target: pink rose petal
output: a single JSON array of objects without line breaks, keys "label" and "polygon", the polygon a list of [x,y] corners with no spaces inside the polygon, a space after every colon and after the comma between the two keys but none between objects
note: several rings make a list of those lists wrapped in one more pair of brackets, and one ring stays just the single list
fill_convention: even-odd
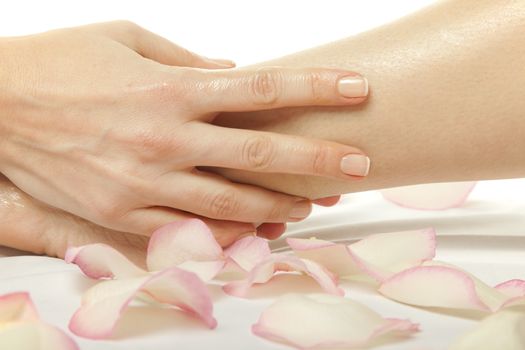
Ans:
[{"label": "pink rose petal", "polygon": [[0,349],[27,350],[78,350],[79,348],[73,340],[62,331],[57,328],[47,324],[39,322],[17,322],[1,327],[0,332]]},{"label": "pink rose petal", "polygon": [[429,228],[421,230],[384,233],[371,235],[349,246],[349,250],[357,257],[360,258],[358,262],[362,270],[379,281],[382,281],[393,274],[410,267],[419,265],[426,261],[432,260],[435,256],[436,244],[436,235],[434,229]]},{"label": "pink rose petal", "polygon": [[324,266],[329,270],[341,277],[350,277],[359,276],[364,274],[370,276],[379,281],[383,280],[400,271],[412,266],[419,265],[423,262],[432,259],[435,255],[436,242],[434,229],[424,229],[424,230],[384,233],[371,235],[349,246],[316,239],[304,239],[288,238],[287,242],[299,257],[312,260]]},{"label": "pink rose petal", "polygon": [[401,272],[386,280],[379,288],[380,293],[392,299],[408,304],[429,307],[479,310],[493,312],[498,310],[510,303],[515,304],[525,300],[525,298],[512,297],[503,293],[497,289],[489,286],[463,270],[447,264],[436,262],[429,262],[422,266],[414,267]]},{"label": "pink rose petal", "polygon": [[226,256],[237,264],[241,268],[246,271],[250,271],[260,262],[267,258],[271,253],[268,243],[266,240],[259,237],[252,236],[248,236],[237,241],[224,251]]},{"label": "pink rose petal", "polygon": [[76,264],[86,276],[94,279],[113,278],[124,278],[142,276],[147,272],[139,268],[118,251],[112,247],[104,244],[91,244],[83,246],[68,248],[65,258],[65,262]]},{"label": "pink rose petal", "polygon": [[413,209],[428,210],[442,210],[462,206],[475,186],[476,182],[457,182],[453,183],[444,183],[428,184],[400,187],[383,190],[381,192],[386,199],[400,206]]},{"label": "pink rose petal", "polygon": [[418,326],[406,320],[386,319],[363,305],[342,297],[325,294],[289,294],[281,297],[263,312],[258,322],[251,327],[254,334],[269,340],[289,345],[299,349],[353,349],[366,347],[371,340],[390,333],[400,336],[406,336],[418,331]]},{"label": "pink rose petal", "polygon": [[316,239],[307,239],[287,238],[286,241],[298,257],[314,261],[323,266],[333,273],[341,277],[345,277],[363,274],[363,272],[358,263],[358,258],[350,251],[346,245],[342,244],[337,244],[332,242]]},{"label": "pink rose petal", "polygon": [[496,289],[506,295],[510,297],[520,297],[525,296],[525,280],[518,279],[514,279],[499,284],[494,287]]},{"label": "pink rose petal", "polygon": [[78,350],[78,347],[74,341],[62,331],[50,325],[44,323],[39,320],[35,307],[30,298],[28,293],[21,292],[4,295],[0,297],[0,349],[27,350]]},{"label": "pink rose petal", "polygon": [[8,322],[36,321],[39,319],[38,314],[32,301],[28,293],[26,292],[16,292],[0,296],[0,324]]},{"label": "pink rose petal", "polygon": [[123,279],[106,281],[98,284],[89,289],[83,296],[82,305],[72,317],[69,327],[72,332],[83,337],[95,339],[107,338],[111,335],[117,322],[134,297],[140,292],[144,293],[159,302],[176,306],[202,319],[208,327],[213,328],[217,325],[213,315],[213,307],[210,295],[206,286],[195,274],[176,267],[172,267],[150,276]]},{"label": "pink rose petal", "polygon": [[190,261],[192,260],[184,262],[176,266],[187,271],[195,273],[202,281],[207,282],[213,279],[223,268],[225,264],[224,260],[210,261]]},{"label": "pink rose petal", "polygon": [[499,284],[496,286],[494,288],[508,297],[508,298],[505,302],[501,307],[507,307],[515,305],[525,305],[525,281],[518,279],[514,279]]},{"label": "pink rose petal", "polygon": [[452,345],[448,350],[470,350],[491,349],[514,350],[521,350],[525,349],[525,309],[518,309],[510,308],[502,310],[483,319],[475,328],[459,338]]},{"label": "pink rose petal", "polygon": [[344,295],[344,291],[337,286],[337,280],[335,276],[322,266],[312,261],[305,259],[301,259],[293,256],[281,254],[272,254],[253,268],[249,273],[247,277],[243,280],[231,282],[223,286],[223,290],[228,294],[235,296],[242,297],[246,296],[251,286],[254,284],[266,283],[273,277],[276,272],[281,271],[292,271],[304,273],[311,277],[328,293],[336,295]]},{"label": "pink rose petal", "polygon": [[[218,272],[224,263],[224,257],[222,248],[217,242],[213,234],[206,224],[200,220],[196,219],[190,219],[173,222],[160,228],[153,233],[148,247],[147,266],[150,271],[157,271],[175,266],[183,268],[182,264],[191,261],[193,261],[185,267],[191,266],[196,268],[193,271],[204,277],[212,275],[212,277]],[[205,264],[197,264],[200,262],[205,262]],[[222,264],[217,262],[222,260]]]}]

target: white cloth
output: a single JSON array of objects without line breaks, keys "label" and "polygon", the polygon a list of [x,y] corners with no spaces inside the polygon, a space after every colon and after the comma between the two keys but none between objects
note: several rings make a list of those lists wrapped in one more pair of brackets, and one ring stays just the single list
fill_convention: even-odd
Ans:
[{"label": "white cloth", "polygon": [[[316,208],[311,217],[303,222],[290,225],[287,235],[340,240],[353,240],[372,233],[431,227],[437,228],[438,236],[438,258],[464,267],[490,284],[513,278],[525,278],[525,186],[525,178],[516,180],[480,182],[464,207],[445,211],[418,211],[398,207],[384,200],[378,192],[367,192],[345,196],[338,206],[331,208]],[[250,326],[256,322],[261,312],[275,297],[288,289],[290,280],[278,279],[263,289],[268,297],[247,300],[228,297],[216,289],[215,314],[220,326],[214,330],[207,330],[199,323],[177,312],[152,308],[133,308],[125,314],[118,328],[116,340],[104,341],[93,341],[77,338],[82,349],[159,349],[231,349],[288,349],[252,336]],[[67,265],[62,260],[27,255],[7,249],[3,254],[10,257],[0,258],[0,294],[24,290],[30,291],[43,319],[65,329],[72,314],[79,305],[81,293],[94,283],[83,277],[74,265]],[[344,285],[348,297],[361,301],[387,317],[409,318],[413,321],[421,323],[422,333],[407,341],[385,345],[380,349],[443,349],[455,338],[475,325],[474,321],[449,314],[431,312],[395,303],[379,296],[372,290],[355,285]],[[319,291],[316,285],[306,278],[294,280],[293,291]],[[281,238],[271,245],[278,250],[286,246]]]}]

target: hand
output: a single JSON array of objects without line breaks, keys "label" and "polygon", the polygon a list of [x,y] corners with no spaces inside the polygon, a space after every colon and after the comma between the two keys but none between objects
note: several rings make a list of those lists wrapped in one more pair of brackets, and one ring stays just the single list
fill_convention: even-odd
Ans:
[{"label": "hand", "polygon": [[[218,112],[267,109],[301,105],[350,105],[365,101],[366,83],[354,73],[340,70],[306,69],[220,69],[230,67],[223,61],[215,61],[195,55],[127,21],[53,31],[35,36],[5,39],[1,42],[0,105],[0,171],[18,187],[39,200],[112,230],[147,235],[163,224],[186,217],[189,212],[215,219],[243,222],[246,232],[253,231],[252,222],[276,223],[300,220],[309,214],[311,205],[308,200],[270,191],[257,187],[233,183],[217,175],[198,170],[197,166],[222,167],[262,172],[311,174],[352,180],[340,168],[341,159],[348,154],[363,160],[362,152],[355,148],[335,143],[262,132],[231,129],[209,124]],[[338,91],[356,98],[344,97]],[[354,175],[365,175],[361,169]]]},{"label": "hand", "polygon": [[[144,265],[146,250],[149,238],[145,236],[111,230],[75,216],[59,209],[53,208],[31,197],[16,187],[6,178],[0,175],[0,246],[6,246],[29,252],[63,258],[68,246],[77,246],[94,243],[104,243],[112,246],[140,265]],[[205,222],[211,229],[220,245],[226,247],[235,241],[243,232],[240,223],[223,221],[197,217]],[[323,204],[334,204],[336,197],[329,199]],[[196,217],[188,213],[188,218]]]},{"label": "hand", "polygon": [[0,176],[0,246],[5,246],[37,254],[44,254],[50,256],[63,258],[68,246],[77,246],[92,243],[104,243],[112,246],[120,251],[136,262],[144,264],[145,253],[148,242],[148,237],[140,235],[129,234],[110,230],[99,226],[58,209],[54,208],[34,199],[16,187],[7,178]]}]

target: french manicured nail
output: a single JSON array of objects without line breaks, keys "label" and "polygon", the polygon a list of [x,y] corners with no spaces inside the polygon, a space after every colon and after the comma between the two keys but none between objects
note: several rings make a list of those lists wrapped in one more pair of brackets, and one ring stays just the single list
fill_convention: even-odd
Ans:
[{"label": "french manicured nail", "polygon": [[367,156],[359,154],[349,154],[342,158],[340,166],[341,170],[345,173],[349,175],[360,176],[367,176],[370,168],[370,160]]},{"label": "french manicured nail", "polygon": [[306,217],[310,214],[311,210],[311,204],[309,200],[301,200],[297,202],[296,202],[294,206],[289,214],[290,219],[302,219]]},{"label": "french manicured nail", "polygon": [[345,97],[350,98],[364,97],[368,95],[368,83],[367,79],[361,76],[348,76],[341,78],[338,82],[338,90],[341,95]]}]

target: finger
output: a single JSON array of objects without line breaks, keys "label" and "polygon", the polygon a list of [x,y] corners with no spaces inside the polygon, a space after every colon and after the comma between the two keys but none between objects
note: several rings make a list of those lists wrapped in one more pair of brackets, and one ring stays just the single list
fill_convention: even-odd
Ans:
[{"label": "finger", "polygon": [[193,122],[185,125],[189,134],[200,135],[199,140],[195,143],[193,152],[195,165],[200,166],[218,167],[261,172],[297,174],[319,176],[347,180],[352,177],[359,178],[367,176],[370,168],[370,159],[360,150],[353,147],[322,140],[310,139],[297,136],[258,131],[236,129],[221,127],[204,123]]},{"label": "finger", "polygon": [[99,25],[100,30],[103,30],[105,34],[140,54],[144,57],[165,65],[178,66],[213,69],[221,69],[234,67],[235,63],[231,61],[222,59],[212,59],[199,55],[179,46],[164,38],[141,27],[133,22],[125,21],[116,21]]},{"label": "finger", "polygon": [[282,223],[264,223],[257,227],[257,235],[264,238],[272,240],[275,239],[279,238],[286,230],[286,224]]},{"label": "finger", "polygon": [[196,83],[194,109],[200,112],[229,112],[272,109],[284,107],[301,106],[330,106],[353,105],[363,102],[368,94],[368,84],[366,79],[357,73],[333,69],[311,68],[285,68],[267,67],[258,69],[240,69],[211,71],[199,70],[194,71],[193,78]]},{"label": "finger", "polygon": [[150,202],[155,205],[175,208],[213,219],[228,220],[243,222],[275,222],[298,221],[307,217],[311,211],[311,204],[309,200],[268,190],[255,186],[233,183],[217,175],[196,170],[188,173],[181,172],[174,174],[168,174],[155,181],[155,187],[150,190],[151,195]]},{"label": "finger", "polygon": [[213,233],[218,243],[223,247],[225,247],[233,243],[239,236],[256,232],[253,224],[211,219],[174,209],[163,207],[151,207],[149,208],[143,208],[134,210],[126,215],[125,220],[125,224],[130,227],[134,227],[134,233],[146,236],[150,236],[154,231],[162,226],[175,221],[193,218],[201,219],[210,229]]},{"label": "finger", "polygon": [[329,207],[333,206],[339,202],[341,196],[337,195],[339,196],[334,196],[317,199],[312,201],[314,204],[326,207]]}]

